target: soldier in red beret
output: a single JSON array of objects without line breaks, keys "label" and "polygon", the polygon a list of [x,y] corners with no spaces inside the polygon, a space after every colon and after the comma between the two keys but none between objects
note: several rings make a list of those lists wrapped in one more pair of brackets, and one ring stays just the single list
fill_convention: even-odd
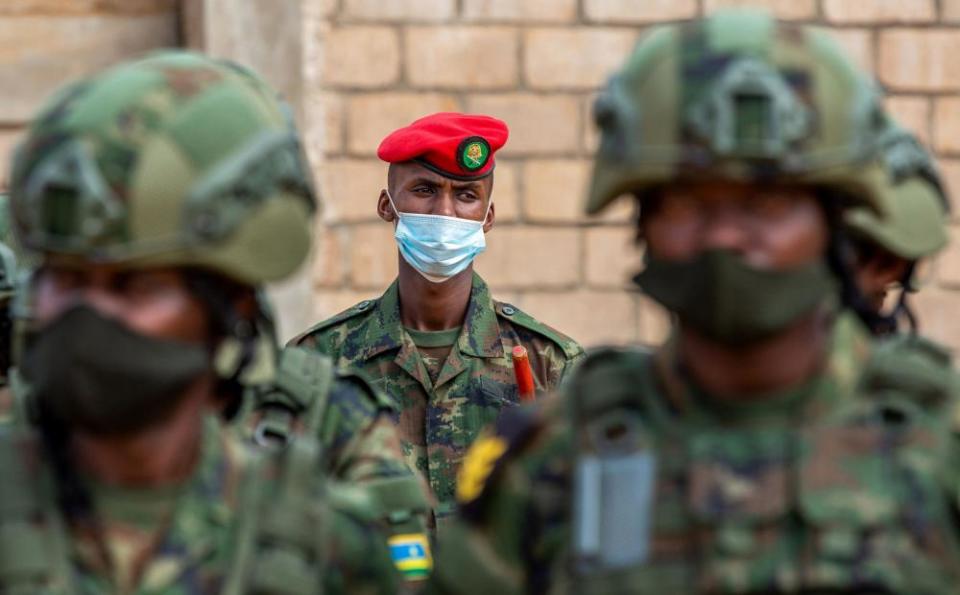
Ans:
[{"label": "soldier in red beret", "polygon": [[378,217],[393,225],[400,255],[398,277],[380,298],[364,301],[308,330],[294,341],[332,355],[340,364],[362,369],[395,400],[405,454],[410,465],[424,476],[437,498],[436,516],[442,533],[442,519],[453,511],[455,478],[466,450],[484,426],[493,421],[502,409],[518,404],[519,396],[511,354],[518,345],[527,351],[537,392],[552,390],[583,351],[576,342],[511,305],[495,301],[484,281],[473,270],[473,259],[486,248],[485,237],[494,225],[496,210],[492,196],[496,152],[507,142],[508,128],[502,121],[488,116],[437,112],[389,134],[379,146],[378,156],[389,165],[386,189],[381,190],[377,204]]}]

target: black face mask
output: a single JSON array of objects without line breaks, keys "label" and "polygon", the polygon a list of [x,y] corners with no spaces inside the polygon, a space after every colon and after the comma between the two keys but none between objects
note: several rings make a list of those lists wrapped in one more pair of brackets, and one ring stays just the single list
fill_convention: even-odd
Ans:
[{"label": "black face mask", "polygon": [[837,291],[835,281],[825,262],[819,261],[793,269],[781,271],[761,270],[750,266],[739,256],[729,251],[705,251],[690,261],[674,262],[648,257],[646,268],[633,279],[643,291],[678,316],[681,322],[722,343],[733,345],[747,344],[772,336],[828,300]]},{"label": "black face mask", "polygon": [[81,305],[72,308],[39,331],[28,344],[24,354],[22,370],[38,406],[67,426],[102,435],[125,435],[134,433],[169,415],[189,385],[210,369],[211,356],[203,346],[176,341],[156,339],[134,332],[118,321],[104,317],[88,306]]}]

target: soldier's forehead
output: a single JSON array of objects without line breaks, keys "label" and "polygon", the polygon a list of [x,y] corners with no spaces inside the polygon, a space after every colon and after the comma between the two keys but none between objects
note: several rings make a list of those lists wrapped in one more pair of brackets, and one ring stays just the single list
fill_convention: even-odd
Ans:
[{"label": "soldier's forehead", "polygon": [[456,188],[477,188],[484,187],[487,179],[492,179],[492,173],[488,176],[474,180],[458,180],[444,176],[431,170],[419,163],[411,161],[391,165],[394,175],[398,176],[399,180],[407,183],[419,181],[425,181],[440,185],[441,184],[449,184]]}]

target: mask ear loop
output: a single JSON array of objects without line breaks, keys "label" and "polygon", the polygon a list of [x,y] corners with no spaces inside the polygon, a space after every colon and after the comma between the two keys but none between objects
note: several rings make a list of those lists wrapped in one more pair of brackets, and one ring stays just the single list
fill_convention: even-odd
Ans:
[{"label": "mask ear loop", "polygon": [[488,201],[488,205],[485,212],[484,216],[482,220],[481,225],[486,225],[489,214],[490,211],[493,204],[493,200],[491,196]]},{"label": "mask ear loop", "polygon": [[402,217],[394,202],[390,193],[388,189],[385,189],[384,191],[388,198],[390,204],[395,213],[398,220],[399,221]]}]

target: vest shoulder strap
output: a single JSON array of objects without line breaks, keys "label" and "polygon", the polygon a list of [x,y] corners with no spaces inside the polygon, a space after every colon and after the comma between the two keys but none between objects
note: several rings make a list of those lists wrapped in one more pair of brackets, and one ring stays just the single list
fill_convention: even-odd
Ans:
[{"label": "vest shoulder strap", "polygon": [[315,437],[320,430],[326,413],[335,376],[333,361],[328,357],[302,347],[287,347],[281,350],[275,382],[269,387],[255,391],[253,409],[261,416],[254,430],[254,439],[258,444],[266,446],[290,443],[295,432],[295,426],[303,433]]},{"label": "vest shoulder strap", "polygon": [[565,384],[564,396],[575,422],[602,416],[613,410],[629,406],[649,407],[653,405],[647,395],[642,395],[643,389],[650,381],[650,376],[653,372],[655,354],[646,348],[630,346],[626,347],[604,347],[591,349],[570,375]]},{"label": "vest shoulder strap", "polygon": [[67,595],[76,592],[72,582],[65,525],[49,487],[52,482],[43,459],[43,450],[38,437],[26,424],[11,424],[0,428],[0,590],[6,593],[31,593],[40,592]]},{"label": "vest shoulder strap", "polygon": [[223,592],[228,595],[240,595],[244,593],[267,593],[281,595],[319,594],[323,592],[327,536],[327,509],[323,504],[324,485],[319,473],[321,449],[317,441],[301,434],[284,449],[274,452],[259,451],[251,454],[252,460],[242,480],[232,560],[229,565]]}]

